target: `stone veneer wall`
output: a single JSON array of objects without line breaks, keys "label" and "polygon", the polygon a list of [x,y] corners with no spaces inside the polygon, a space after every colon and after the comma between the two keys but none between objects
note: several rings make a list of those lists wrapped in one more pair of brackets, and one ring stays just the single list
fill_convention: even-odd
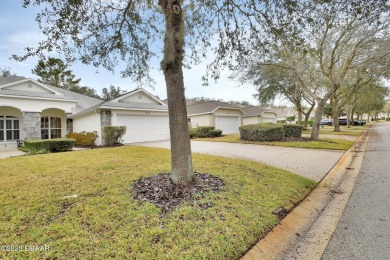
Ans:
[{"label": "stone veneer wall", "polygon": [[[101,118],[101,135],[103,135],[103,130],[104,126],[108,126],[111,125],[111,110],[102,110],[100,114]],[[102,137],[101,142],[101,144],[104,145],[104,140]]]},{"label": "stone veneer wall", "polygon": [[68,118],[71,114],[69,113],[65,114],[67,115],[66,122],[66,134],[72,133],[73,131],[73,119]]},{"label": "stone veneer wall", "polygon": [[23,135],[22,135],[25,140],[28,139],[41,139],[41,114],[38,112],[23,112],[23,130],[22,128]]}]

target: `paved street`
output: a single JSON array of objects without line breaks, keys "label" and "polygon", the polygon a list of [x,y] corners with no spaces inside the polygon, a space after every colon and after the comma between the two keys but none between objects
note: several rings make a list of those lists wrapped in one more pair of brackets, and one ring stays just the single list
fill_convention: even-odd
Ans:
[{"label": "paved street", "polygon": [[370,131],[368,142],[363,162],[356,185],[341,219],[335,232],[322,258],[323,260],[344,259],[360,259],[364,260],[375,259],[390,259],[390,152],[390,122],[383,122],[375,125]]},{"label": "paved street", "polygon": [[[234,158],[238,158],[256,161],[271,165],[288,170],[299,175],[312,179],[319,182],[332,168],[344,153],[344,151],[320,150],[296,148],[272,146],[248,144],[217,142],[191,141],[191,146],[192,152],[228,157]],[[170,141],[158,141],[156,142],[149,142],[133,144],[133,145],[137,145],[170,149]]]}]

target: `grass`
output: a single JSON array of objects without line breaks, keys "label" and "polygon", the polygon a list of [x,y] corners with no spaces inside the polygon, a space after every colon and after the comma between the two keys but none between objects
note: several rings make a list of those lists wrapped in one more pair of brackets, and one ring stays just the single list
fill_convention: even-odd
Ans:
[{"label": "grass", "polygon": [[[349,128],[348,128],[345,126],[340,126],[340,128],[341,132],[335,132],[334,130],[334,126],[321,126],[320,129],[320,134],[340,135],[356,136],[360,136],[362,133],[364,131],[371,126],[369,125],[371,124],[365,124],[367,125],[359,126],[352,126]],[[311,128],[309,127],[308,129],[303,132],[303,133],[307,134],[311,134]]]},{"label": "grass", "polygon": [[[135,259],[237,259],[244,253],[268,230],[278,223],[278,218],[271,213],[280,206],[290,209],[313,189],[315,182],[280,169],[249,161],[195,154],[193,157],[194,167],[197,172],[209,173],[221,177],[227,184],[221,193],[206,193],[199,203],[211,202],[212,207],[204,210],[194,204],[185,204],[180,208],[161,216],[161,210],[152,204],[135,200],[129,191],[131,184],[142,176],[149,176],[162,172],[170,172],[170,154],[168,150],[140,147],[119,147],[113,148],[9,158],[0,160],[0,233],[2,245],[48,245],[50,250],[41,252],[12,252],[0,251],[0,259],[103,259],[112,258]],[[63,198],[77,193],[77,198]]]},{"label": "grass", "polygon": [[204,141],[225,142],[238,143],[253,144],[266,145],[277,146],[290,147],[301,148],[322,149],[343,150],[347,150],[351,147],[354,142],[353,141],[337,139],[326,138],[322,138],[318,141],[302,141],[304,142],[296,141],[291,141],[285,142],[281,141],[271,142],[260,142],[244,141],[240,140],[240,134],[231,134],[223,136],[214,138],[198,138],[193,140],[200,141]]}]

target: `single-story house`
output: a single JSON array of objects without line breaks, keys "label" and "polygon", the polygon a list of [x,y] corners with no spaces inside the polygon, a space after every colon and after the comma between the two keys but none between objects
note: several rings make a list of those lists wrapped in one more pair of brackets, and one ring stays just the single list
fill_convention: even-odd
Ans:
[{"label": "single-story house", "polygon": [[188,122],[193,126],[213,126],[217,129],[221,129],[224,134],[239,133],[239,128],[242,124],[242,119],[244,114],[243,110],[226,102],[216,101],[207,101],[205,102],[200,102],[194,103],[187,105]]},{"label": "single-story house", "polygon": [[288,116],[289,117],[295,116],[297,120],[297,112],[295,108],[293,107],[286,107],[284,108],[278,108],[272,109],[277,115],[277,121],[286,121]]},{"label": "single-story house", "polygon": [[258,106],[247,106],[249,107],[245,107],[241,108],[244,112],[245,113],[243,117],[243,125],[255,124],[268,122],[275,123],[277,122],[277,116],[276,112],[270,109]]},{"label": "single-story house", "polygon": [[127,126],[127,131],[124,137],[124,143],[169,139],[168,107],[164,103],[143,89],[137,89],[108,102],[44,84],[35,80],[21,77],[2,77],[0,81],[0,150],[15,149],[21,140],[32,139],[49,139],[63,137],[70,132],[96,131],[98,137],[96,143],[101,145],[102,141],[101,135],[102,129],[105,125]]}]

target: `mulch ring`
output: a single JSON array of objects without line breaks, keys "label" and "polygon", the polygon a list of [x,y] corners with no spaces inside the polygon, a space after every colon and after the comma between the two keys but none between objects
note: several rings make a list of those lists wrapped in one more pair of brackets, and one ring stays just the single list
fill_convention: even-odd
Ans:
[{"label": "mulch ring", "polygon": [[170,174],[165,174],[161,173],[150,177],[140,179],[133,184],[131,190],[134,198],[143,202],[145,201],[153,203],[157,207],[161,208],[164,213],[180,206],[185,201],[190,201],[190,204],[195,204],[203,209],[208,208],[212,206],[210,202],[208,202],[201,204],[194,203],[194,200],[202,198],[204,193],[210,191],[215,192],[219,192],[225,184],[223,180],[215,176],[199,173],[194,173],[195,182],[190,186],[178,185],[172,182],[170,178]]}]

